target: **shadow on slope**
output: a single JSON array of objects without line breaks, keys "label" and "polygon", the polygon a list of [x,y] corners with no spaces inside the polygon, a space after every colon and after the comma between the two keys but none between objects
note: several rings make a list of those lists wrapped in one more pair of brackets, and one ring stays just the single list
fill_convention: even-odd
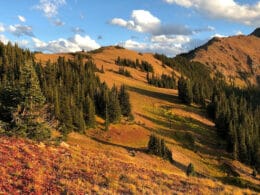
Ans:
[{"label": "shadow on slope", "polygon": [[134,87],[130,86],[129,85],[129,90],[133,92],[139,93],[139,94],[154,98],[163,100],[167,101],[171,103],[180,103],[179,99],[176,96],[164,93],[152,91],[147,90]]}]

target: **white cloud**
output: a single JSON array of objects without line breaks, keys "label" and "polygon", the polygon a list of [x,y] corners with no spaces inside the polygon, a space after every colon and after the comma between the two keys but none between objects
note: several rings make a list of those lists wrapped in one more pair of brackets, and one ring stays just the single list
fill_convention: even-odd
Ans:
[{"label": "white cloud", "polygon": [[19,40],[18,42],[17,40],[17,44],[21,47],[24,48],[28,47],[29,43],[29,41],[27,40]]},{"label": "white cloud", "polygon": [[184,35],[192,34],[192,32],[188,27],[181,25],[174,25],[170,24],[166,25],[163,25],[159,19],[151,14],[149,11],[143,10],[133,10],[131,15],[131,19],[129,20],[125,20],[121,18],[114,18],[110,21],[110,25],[111,24],[127,28],[127,29],[139,32],[152,34],[153,35],[163,35],[161,34],[171,35],[175,34]]},{"label": "white cloud", "polygon": [[0,23],[0,32],[4,32],[5,30],[5,29],[4,25]]},{"label": "white cloud", "polygon": [[170,4],[175,3],[185,7],[191,7],[193,4],[192,0],[163,0],[166,2]]},{"label": "white cloud", "polygon": [[140,51],[144,52],[161,53],[165,54],[169,56],[174,56],[180,53],[187,52],[189,48],[190,50],[189,42],[190,44],[191,40],[189,36],[184,36],[180,35],[176,36],[158,35],[160,36],[153,36],[146,42],[139,42],[132,40],[131,39],[124,42],[120,43],[120,45],[128,49]]},{"label": "white cloud", "polygon": [[40,0],[39,4],[35,6],[35,8],[42,11],[46,17],[50,18],[56,16],[58,14],[58,10],[61,6],[66,4],[66,0]]},{"label": "white cloud", "polygon": [[168,36],[164,35],[160,35],[158,36],[154,36],[151,38],[151,42],[159,43],[172,44],[172,43],[175,44],[182,44],[190,42],[190,37],[181,35],[175,36]]},{"label": "white cloud", "polygon": [[244,33],[243,32],[239,30],[239,31],[236,32],[236,35],[243,35]]},{"label": "white cloud", "polygon": [[131,19],[133,20],[125,21],[125,20],[120,18],[116,18],[112,19],[110,23],[116,25],[123,27],[127,27],[128,29],[137,31],[138,32],[150,32],[153,28],[157,28],[160,24],[161,23],[159,19],[151,14],[149,11],[143,10],[133,10],[132,12]]},{"label": "white cloud", "polygon": [[165,54],[169,56],[174,56],[178,54],[183,52],[183,50],[179,45],[175,46],[171,45],[172,44],[167,45],[159,43],[153,43],[139,42],[131,40],[128,40],[119,44],[120,45],[128,49],[135,50],[143,52],[149,52],[156,53],[154,52],[161,53]]},{"label": "white cloud", "polygon": [[260,25],[260,1],[253,5],[239,3],[233,0],[163,0],[166,2],[170,4],[175,4],[188,8],[193,8],[200,12],[204,13],[205,14],[210,17],[217,18],[222,18],[246,24],[247,25],[251,25],[256,26]]},{"label": "white cloud", "polygon": [[212,38],[215,37],[221,38],[226,37],[228,36],[221,34],[217,33],[215,34],[212,36],[211,35]]},{"label": "white cloud", "polygon": [[37,38],[33,37],[32,39],[34,43],[36,49],[37,48],[45,48],[47,45],[48,44],[44,42]]},{"label": "white cloud", "polygon": [[4,36],[5,35],[0,34],[0,41],[4,43],[5,44],[7,44],[9,40]]},{"label": "white cloud", "polygon": [[119,18],[113,18],[110,22],[111,24],[116,25],[123,27],[127,27],[128,22],[123,19]]},{"label": "white cloud", "polygon": [[19,15],[17,16],[20,22],[26,22],[26,18],[23,16]]},{"label": "white cloud", "polygon": [[8,29],[12,34],[19,37],[24,35],[29,36],[34,36],[32,31],[32,27],[30,26],[17,24],[15,25],[10,25]]},{"label": "white cloud", "polygon": [[69,39],[71,42],[79,46],[79,48],[83,49],[87,51],[99,48],[100,46],[96,41],[92,39],[88,36],[82,36],[78,34],[77,33],[74,37]]},{"label": "white cloud", "polygon": [[36,38],[32,38],[32,40],[34,44],[34,48],[35,50],[46,51],[55,53],[66,52],[73,52],[80,51],[83,49],[87,51],[96,49],[100,47],[100,46],[96,41],[92,39],[88,36],[82,36],[78,34],[77,33],[74,37],[67,39],[62,38],[55,40],[54,40],[48,42],[44,42]]}]

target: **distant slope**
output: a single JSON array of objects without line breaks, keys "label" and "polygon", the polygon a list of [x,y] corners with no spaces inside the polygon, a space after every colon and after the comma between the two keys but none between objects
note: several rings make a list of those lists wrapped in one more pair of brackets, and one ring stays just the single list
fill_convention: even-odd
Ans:
[{"label": "distant slope", "polygon": [[233,82],[239,86],[244,86],[248,84],[257,84],[257,80],[260,76],[260,29],[256,29],[251,35],[247,36],[241,36],[243,35],[229,37],[225,38],[214,38],[204,45],[183,55],[189,59],[193,61],[197,61],[202,63],[210,67],[215,73],[219,72],[224,75],[228,82]]}]

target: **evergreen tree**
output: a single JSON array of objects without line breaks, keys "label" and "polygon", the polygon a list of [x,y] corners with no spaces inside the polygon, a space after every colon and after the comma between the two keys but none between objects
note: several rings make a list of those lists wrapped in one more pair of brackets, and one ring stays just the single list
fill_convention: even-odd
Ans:
[{"label": "evergreen tree", "polygon": [[195,169],[193,164],[191,163],[190,163],[187,168],[186,173],[187,176],[195,176]]},{"label": "evergreen tree", "polygon": [[111,122],[115,122],[119,121],[121,114],[121,110],[118,97],[118,93],[117,89],[114,84],[109,94],[108,111],[109,117],[109,121]]},{"label": "evergreen tree", "polygon": [[88,95],[86,98],[86,102],[84,108],[85,118],[84,116],[87,126],[90,127],[95,127],[95,109],[94,104],[92,100]]},{"label": "evergreen tree", "polygon": [[164,140],[159,138],[154,135],[150,135],[150,138],[148,144],[148,153],[159,156],[171,162],[171,163],[173,162],[172,155],[171,151],[169,149],[166,145]]},{"label": "evergreen tree", "polygon": [[110,126],[109,118],[108,107],[106,104],[105,109],[105,129],[106,131],[109,130],[109,124]]},{"label": "evergreen tree", "polygon": [[193,97],[191,85],[189,80],[185,80],[184,77],[181,77],[178,82],[178,94],[179,98],[183,103],[190,104],[192,103]]},{"label": "evergreen tree", "polygon": [[37,75],[32,63],[32,61],[28,61],[22,68],[21,71],[20,88],[22,97],[24,98],[23,103],[23,111],[30,111],[37,107],[35,106],[41,105],[45,102],[45,98],[42,93]]},{"label": "evergreen tree", "polygon": [[131,107],[129,93],[127,92],[126,87],[127,86],[123,85],[120,87],[119,96],[119,100],[121,109],[121,113],[123,116],[127,116],[128,117],[132,115],[131,111]]},{"label": "evergreen tree", "polygon": [[257,177],[257,173],[258,174],[256,169],[254,168],[252,172],[252,175],[255,179]]}]

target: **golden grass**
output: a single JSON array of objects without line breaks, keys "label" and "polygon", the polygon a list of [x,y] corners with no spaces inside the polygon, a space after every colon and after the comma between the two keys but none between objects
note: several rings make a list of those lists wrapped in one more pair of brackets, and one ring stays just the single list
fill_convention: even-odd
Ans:
[{"label": "golden grass", "polygon": [[[247,81],[253,84],[256,84],[256,75],[260,75],[260,71],[259,67],[253,67],[254,74],[252,74],[252,67],[248,63],[248,56],[250,56],[252,60],[252,64],[256,65],[260,64],[259,49],[260,39],[254,36],[232,36],[234,37],[223,38],[219,38],[214,42],[208,45],[206,50],[204,48],[196,50],[195,54],[194,61],[198,61],[202,63],[207,64],[213,69],[211,70],[216,70],[225,75],[229,82],[229,77],[233,77],[236,85],[243,87],[247,85]],[[249,76],[245,81],[239,73],[240,72],[244,72],[249,74]]]},{"label": "golden grass", "polygon": [[[191,162],[194,164],[197,172],[210,178],[220,178],[227,175],[221,168],[224,161],[233,162],[223,149],[219,148],[219,142],[215,131],[213,122],[206,118],[205,113],[200,108],[193,106],[186,106],[179,103],[176,90],[162,89],[148,85],[146,79],[146,73],[130,68],[128,68],[134,78],[127,78],[114,72],[119,68],[114,62],[119,55],[122,58],[145,60],[153,65],[155,73],[159,75],[163,73],[170,74],[172,69],[162,67],[161,63],[150,54],[142,54],[124,49],[117,49],[114,47],[104,48],[100,53],[90,54],[99,68],[104,65],[105,74],[97,73],[103,82],[104,81],[111,87],[114,83],[118,86],[125,83],[129,88],[130,96],[135,122],[131,123],[124,121],[120,124],[112,124],[107,132],[103,131],[103,119],[97,117],[97,127],[86,132],[87,136],[76,134],[71,134],[68,140],[69,148],[65,150],[72,156],[68,157],[61,156],[61,165],[58,175],[66,175],[59,180],[62,186],[68,190],[77,193],[87,192],[90,193],[131,193],[168,194],[169,192],[179,194],[237,194],[246,192],[251,193],[250,191],[238,189],[232,186],[227,186],[215,181],[209,179],[193,178],[187,178],[185,174],[187,165]],[[156,157],[148,155],[139,151],[135,151],[135,156],[130,156],[133,154],[128,150],[142,149],[147,145],[150,133],[155,133],[165,139],[173,154],[173,159],[177,162],[174,166]],[[250,175],[252,169],[240,164],[235,164],[236,169],[240,169],[246,174],[241,174],[242,178],[256,184],[260,181],[253,179]],[[195,149],[189,148],[184,136],[187,131],[195,137]],[[54,60],[60,54],[50,55],[37,54],[36,59],[45,61],[50,57]],[[165,113],[172,113],[174,117],[173,128],[170,128],[169,123]],[[71,58],[70,54],[61,54]],[[72,177],[75,172],[75,179],[68,179]]]}]

